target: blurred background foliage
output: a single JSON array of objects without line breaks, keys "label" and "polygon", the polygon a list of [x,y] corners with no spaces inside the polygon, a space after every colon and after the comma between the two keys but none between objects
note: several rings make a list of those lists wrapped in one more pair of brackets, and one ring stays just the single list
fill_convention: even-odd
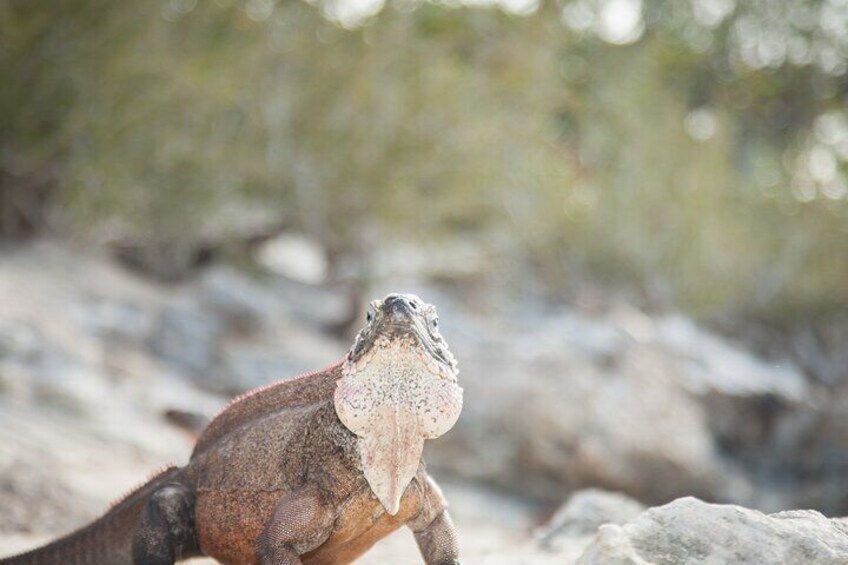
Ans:
[{"label": "blurred background foliage", "polygon": [[141,249],[167,266],[153,272],[176,272],[196,259],[203,247],[281,227],[302,231],[323,244],[332,257],[357,259],[365,277],[372,252],[386,241],[425,242],[430,253],[460,239],[481,249],[486,275],[521,292],[560,296],[587,283],[630,293],[652,306],[681,308],[708,320],[741,314],[791,319],[843,310],[848,302],[848,113],[848,4],[842,0],[610,0],[422,2],[418,0],[169,0],[142,2],[106,0],[0,0],[0,232],[8,240],[46,232],[81,241]]}]

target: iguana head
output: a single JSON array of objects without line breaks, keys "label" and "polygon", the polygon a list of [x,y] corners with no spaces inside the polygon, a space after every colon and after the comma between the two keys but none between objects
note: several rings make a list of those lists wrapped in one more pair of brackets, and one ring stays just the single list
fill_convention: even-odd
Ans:
[{"label": "iguana head", "polygon": [[358,437],[358,446],[364,475],[374,493],[388,512],[393,515],[398,511],[402,495],[418,468],[425,439],[435,438],[447,432],[458,419],[462,405],[462,390],[457,384],[457,363],[438,330],[438,317],[435,307],[410,294],[392,294],[371,303],[364,328],[360,331],[343,365],[343,376],[338,382],[334,399],[336,411],[342,423]]}]

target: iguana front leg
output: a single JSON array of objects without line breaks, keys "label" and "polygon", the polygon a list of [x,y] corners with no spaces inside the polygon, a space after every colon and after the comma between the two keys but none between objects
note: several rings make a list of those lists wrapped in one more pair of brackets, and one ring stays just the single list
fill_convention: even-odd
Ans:
[{"label": "iguana front leg", "polygon": [[426,528],[414,532],[415,537],[422,555],[427,565],[459,565],[459,558],[458,537],[454,526],[447,510],[443,510]]},{"label": "iguana front leg", "polygon": [[285,496],[277,505],[273,517],[257,541],[257,549],[260,565],[301,565],[300,556],[320,546],[330,535],[336,518],[335,514],[326,502],[319,489],[313,485],[308,485]]},{"label": "iguana front leg", "polygon": [[427,565],[459,565],[459,544],[456,530],[446,509],[447,505],[439,487],[432,478],[426,476],[422,484],[423,492],[421,513],[413,519],[409,521],[408,525],[413,532],[421,553]]}]

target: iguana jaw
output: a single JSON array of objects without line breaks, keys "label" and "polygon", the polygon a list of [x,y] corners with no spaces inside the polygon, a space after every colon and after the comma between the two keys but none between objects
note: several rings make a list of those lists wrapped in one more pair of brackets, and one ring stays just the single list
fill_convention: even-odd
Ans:
[{"label": "iguana jaw", "polygon": [[395,340],[409,342],[429,370],[438,372],[443,377],[455,382],[458,372],[456,361],[438,330],[438,315],[434,306],[423,302],[416,295],[390,294],[382,300],[374,300],[370,305],[366,325],[359,331],[346,359],[350,363],[355,364],[360,369],[369,363],[375,352]]},{"label": "iguana jaw", "polygon": [[417,333],[423,329],[417,324],[415,315],[408,315],[408,324],[403,317],[385,315],[381,318],[373,317],[383,324],[373,329],[368,349],[360,350],[359,355],[349,355],[343,367],[343,376],[338,382],[334,399],[336,412],[342,423],[358,437],[358,447],[363,473],[373,492],[389,514],[397,513],[403,493],[419,467],[424,440],[437,437],[448,431],[458,419],[462,405],[462,390],[456,383],[455,362],[439,336],[440,348],[448,355],[434,356]]},{"label": "iguana jaw", "polygon": [[384,356],[387,351],[392,350],[405,356],[413,357],[413,359],[404,359],[403,361],[411,372],[422,371],[427,372],[438,378],[442,378],[456,383],[456,373],[453,368],[440,358],[436,357],[423,343],[411,343],[415,340],[408,338],[400,338],[392,339],[382,336],[375,340],[375,344],[368,351],[364,353],[354,361],[347,359],[342,371],[346,374],[354,374],[364,371],[374,359]]}]

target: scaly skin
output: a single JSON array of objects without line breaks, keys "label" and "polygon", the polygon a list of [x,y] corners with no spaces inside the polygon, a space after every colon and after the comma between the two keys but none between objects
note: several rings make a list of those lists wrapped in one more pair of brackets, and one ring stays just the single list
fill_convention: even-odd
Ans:
[{"label": "scaly skin", "polygon": [[166,565],[187,557],[205,554],[230,565],[344,564],[356,559],[382,538],[404,525],[412,529],[427,565],[458,564],[458,542],[440,490],[427,475],[419,451],[424,439],[443,434],[455,421],[461,405],[461,390],[456,385],[456,364],[435,328],[435,309],[411,295],[392,295],[373,303],[368,322],[347,357],[331,368],[267,386],[236,399],[205,428],[186,467],[168,469],[120,502],[101,519],[66,538],[32,552],[1,560],[0,565]]}]

